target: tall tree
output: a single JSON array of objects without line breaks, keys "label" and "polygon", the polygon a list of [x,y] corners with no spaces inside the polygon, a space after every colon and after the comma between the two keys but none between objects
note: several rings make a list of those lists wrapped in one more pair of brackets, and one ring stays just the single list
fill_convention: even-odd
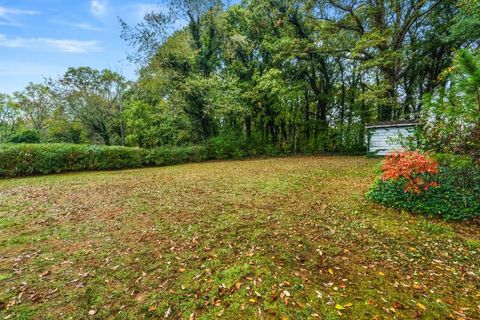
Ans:
[{"label": "tall tree", "polygon": [[133,54],[129,55],[130,60],[141,64],[148,63],[149,58],[153,57],[164,41],[175,31],[174,27],[177,22],[186,22],[193,41],[193,46],[196,50],[200,50],[202,46],[201,36],[202,38],[201,21],[206,13],[216,8],[219,9],[223,7],[221,0],[169,0],[167,10],[159,6],[157,10],[153,10],[144,14],[143,21],[133,26],[130,25],[120,18],[119,19],[122,31],[121,38],[134,47],[137,51]]},{"label": "tall tree", "polygon": [[352,58],[363,61],[365,67],[372,68],[376,71],[374,84],[379,103],[378,118],[382,120],[391,120],[396,118],[396,111],[400,108],[401,82],[408,71],[409,65],[409,58],[405,53],[408,45],[425,26],[426,19],[443,3],[448,2],[450,6],[454,6],[454,1],[446,0],[427,0],[423,1],[401,0],[328,0],[331,7],[325,11],[325,19],[330,22],[329,26],[334,30],[346,32],[353,35],[350,42],[344,43],[343,50]]},{"label": "tall tree", "polygon": [[[216,127],[211,115],[211,98],[209,93],[210,85],[215,82],[207,79],[212,76],[220,62],[218,58],[220,54],[220,26],[217,15],[221,13],[223,5],[219,0],[171,0],[170,5],[170,13],[165,13],[159,10],[146,14],[144,21],[133,28],[122,22],[123,31],[122,37],[136,46],[139,51],[145,48],[152,48],[146,51],[152,54],[152,61],[143,68],[148,71],[141,71],[150,79],[162,77],[168,75],[182,78],[182,82],[175,87],[176,97],[181,97],[184,111],[199,130],[197,135],[198,140],[205,140],[216,133]],[[164,34],[170,30],[169,25],[181,19],[188,23],[185,31],[174,33],[167,41]],[[188,47],[184,47],[184,52],[175,51],[177,38],[183,40]],[[186,55],[185,59],[180,56]],[[150,39],[156,37],[155,41]],[[171,47],[174,51],[170,52]]]},{"label": "tall tree", "polygon": [[[135,39],[136,48],[152,46],[150,58],[142,68],[134,96],[140,103],[131,103],[133,114],[145,116],[146,121],[157,127],[181,124],[190,135],[190,142],[199,143],[217,135],[232,136],[249,141],[251,146],[260,145],[291,151],[352,150],[361,148],[364,144],[364,127],[366,123],[377,120],[390,120],[416,117],[423,107],[424,95],[448,87],[450,79],[442,77],[442,71],[452,64],[454,52],[461,47],[475,48],[474,31],[475,19],[469,19],[468,27],[460,27],[460,17],[466,17],[469,8],[478,6],[474,0],[418,0],[247,0],[226,9],[218,1],[172,0],[170,4],[171,12],[151,12],[142,24],[130,29],[124,29],[125,39]],[[177,134],[168,135],[160,134],[163,138],[154,144],[177,143]],[[176,32],[171,32],[176,19],[182,19],[187,25]],[[151,132],[137,123],[137,132]],[[464,28],[466,36],[458,37],[458,28]],[[149,41],[146,36],[156,37],[156,41]],[[154,21],[162,27],[157,27],[148,21]]]},{"label": "tall tree", "polygon": [[0,142],[4,142],[8,140],[8,139],[15,131],[18,125],[19,119],[19,111],[17,105],[13,102],[11,97],[9,95],[0,93]]},{"label": "tall tree", "polygon": [[69,68],[62,78],[56,84],[56,88],[65,100],[72,115],[79,120],[89,129],[92,134],[100,137],[103,143],[108,145],[113,143],[124,144],[126,135],[125,130],[125,125],[121,117],[124,107],[123,95],[127,89],[128,85],[124,77],[117,73],[109,70],[98,71],[88,67],[81,67],[77,68]]},{"label": "tall tree", "polygon": [[29,83],[23,91],[14,93],[14,99],[23,115],[28,126],[38,133],[44,134],[49,124],[50,119],[54,110],[58,104],[58,98],[56,94],[49,85]]}]

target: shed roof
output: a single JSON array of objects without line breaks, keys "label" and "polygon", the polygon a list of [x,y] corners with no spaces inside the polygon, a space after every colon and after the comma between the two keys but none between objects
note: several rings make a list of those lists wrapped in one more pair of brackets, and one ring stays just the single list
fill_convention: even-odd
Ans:
[{"label": "shed roof", "polygon": [[418,121],[412,120],[403,120],[401,121],[387,121],[374,123],[366,125],[365,129],[366,127],[367,129],[371,128],[377,128],[396,127],[405,127],[416,126],[420,124]]}]

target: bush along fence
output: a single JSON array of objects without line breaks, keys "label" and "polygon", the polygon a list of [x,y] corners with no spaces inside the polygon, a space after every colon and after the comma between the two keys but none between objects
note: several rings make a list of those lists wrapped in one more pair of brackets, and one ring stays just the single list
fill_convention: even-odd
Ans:
[{"label": "bush along fence", "polygon": [[208,159],[207,148],[202,146],[170,148],[158,148],[149,150],[145,149],[113,146],[80,145],[70,144],[1,144],[0,149],[0,177],[14,177],[85,170],[111,170],[143,167],[148,166],[158,166],[192,162],[200,162]]},{"label": "bush along fence", "polygon": [[431,216],[436,216],[448,220],[463,220],[480,217],[480,168],[470,158],[451,155],[432,155],[422,154],[416,151],[408,151],[404,152],[398,152],[388,155],[382,165],[381,176],[377,178],[366,197],[385,206]]}]

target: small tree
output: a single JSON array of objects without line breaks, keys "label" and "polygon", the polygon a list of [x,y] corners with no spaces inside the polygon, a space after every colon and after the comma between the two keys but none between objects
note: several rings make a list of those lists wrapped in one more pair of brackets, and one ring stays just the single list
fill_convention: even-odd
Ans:
[{"label": "small tree", "polygon": [[478,159],[480,155],[480,56],[469,50],[464,49],[458,51],[452,67],[447,69],[442,75],[447,81],[446,87],[440,89],[431,94],[424,95],[424,107],[423,116],[425,123],[421,136],[425,148],[443,152],[450,152],[462,154],[469,154]]},{"label": "small tree", "polygon": [[49,125],[50,120],[54,110],[58,104],[57,96],[50,86],[43,84],[39,84],[29,83],[23,91],[14,93],[14,100],[24,119],[28,127],[29,127],[34,131],[40,134],[44,134]]},{"label": "small tree", "polygon": [[455,62],[455,65],[458,70],[458,84],[462,91],[471,96],[476,104],[477,108],[477,117],[480,117],[480,55],[475,55],[471,52],[465,49],[461,49],[457,54]]},{"label": "small tree", "polygon": [[14,133],[18,125],[19,119],[19,111],[16,105],[12,101],[11,97],[8,95],[0,93],[0,143],[8,140],[10,136]]}]

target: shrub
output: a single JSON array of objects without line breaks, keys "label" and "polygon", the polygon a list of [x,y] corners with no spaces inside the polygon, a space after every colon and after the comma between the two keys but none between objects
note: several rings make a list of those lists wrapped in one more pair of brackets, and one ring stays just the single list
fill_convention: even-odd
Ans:
[{"label": "shrub", "polygon": [[219,136],[209,139],[207,146],[208,146],[208,153],[210,158],[215,159],[240,159],[246,156],[245,146],[243,142],[243,138],[235,135],[222,135],[224,136]]},{"label": "shrub", "polygon": [[13,143],[39,143],[40,141],[40,137],[38,133],[34,131],[29,130],[25,130],[17,133],[10,138],[9,141]]},{"label": "shrub", "polygon": [[[426,169],[431,167],[433,163],[438,163],[438,167],[430,172],[421,170],[423,175],[433,175],[437,184],[433,187],[415,189],[405,190],[410,180],[400,177],[396,179],[384,179],[385,170],[396,170],[390,166],[385,167],[386,160],[382,166],[383,172],[382,176],[376,180],[367,195],[371,200],[389,207],[432,216],[437,216],[449,220],[464,220],[480,216],[480,168],[474,164],[470,158],[440,155],[436,155],[431,159],[427,160],[423,159],[419,163],[411,166]],[[424,176],[425,181],[430,181]]]},{"label": "shrub", "polygon": [[405,191],[420,194],[422,190],[426,191],[431,187],[438,186],[438,182],[431,180],[439,171],[437,162],[426,155],[421,154],[417,151],[405,151],[403,152],[394,152],[388,155],[387,156],[382,166],[382,180],[386,181],[391,180],[397,181],[402,180],[406,182],[404,188]]},{"label": "shrub", "polygon": [[192,162],[200,162],[208,159],[207,147],[203,146],[177,147],[165,147],[146,150],[146,149],[115,146],[82,145],[70,144],[0,144],[0,177],[10,177],[84,170],[109,170],[135,168],[146,166],[161,166]]},{"label": "shrub", "polygon": [[5,144],[0,146],[0,176],[7,177],[21,176],[37,174],[59,173],[59,172],[83,170],[99,170],[133,168],[140,167],[144,164],[145,150],[134,148],[87,145],[61,144]]},{"label": "shrub", "polygon": [[147,151],[146,161],[145,164],[158,166],[169,165],[192,162],[199,162],[204,161],[208,159],[207,148],[203,146],[192,146],[188,147],[161,147],[152,149]]}]

